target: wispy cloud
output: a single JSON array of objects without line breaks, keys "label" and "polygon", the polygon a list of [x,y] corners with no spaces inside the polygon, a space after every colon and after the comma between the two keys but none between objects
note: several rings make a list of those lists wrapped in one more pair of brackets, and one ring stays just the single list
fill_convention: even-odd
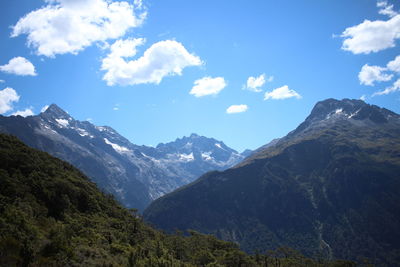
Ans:
[{"label": "wispy cloud", "polygon": [[13,57],[7,64],[0,66],[0,71],[1,71],[12,74],[23,76],[33,76],[37,75],[35,69],[34,65],[24,57]]},{"label": "wispy cloud", "polygon": [[377,96],[386,95],[395,92],[400,91],[400,78],[394,82],[392,86],[388,87],[385,89],[384,90],[375,92],[372,96]]},{"label": "wispy cloud", "polygon": [[216,78],[209,77],[205,77],[195,81],[190,93],[196,97],[201,97],[209,95],[217,95],[228,85],[223,77],[214,77]]},{"label": "wispy cloud", "polygon": [[387,1],[383,0],[384,1],[379,1],[377,2],[377,6],[379,9],[379,14],[385,15],[391,17],[393,17],[399,14],[397,11],[394,11],[394,6],[389,4],[388,3]]},{"label": "wispy cloud", "polygon": [[159,84],[165,76],[181,75],[184,68],[191,66],[198,66],[203,64],[199,57],[187,51],[185,47],[179,42],[172,40],[161,41],[154,44],[144,52],[143,56],[137,59],[128,61],[124,58],[132,57],[137,54],[137,47],[144,44],[145,40],[141,38],[137,39],[118,40],[111,46],[109,55],[103,59],[101,69],[107,71],[103,78],[109,86],[116,85],[132,85],[150,83]]},{"label": "wispy cloud", "polygon": [[[12,38],[23,34],[27,34],[27,44],[35,49],[37,54],[49,57],[53,57],[58,54],[64,54],[69,53],[76,54],[80,51],[96,42],[120,38],[131,28],[140,26],[146,17],[146,11],[143,9],[141,1],[136,1],[133,5],[126,1],[92,0],[82,0],[78,1],[64,0],[46,0],[47,5],[29,13],[23,17],[13,26]],[[135,10],[141,10],[136,15]]]}]

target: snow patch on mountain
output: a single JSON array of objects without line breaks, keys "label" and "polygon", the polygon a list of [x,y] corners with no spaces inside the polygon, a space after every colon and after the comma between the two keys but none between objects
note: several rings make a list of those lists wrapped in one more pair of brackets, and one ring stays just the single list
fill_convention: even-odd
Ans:
[{"label": "snow patch on mountain", "polygon": [[358,109],[357,111],[349,115],[348,118],[350,119],[358,114],[361,109]]},{"label": "snow patch on mountain", "polygon": [[76,130],[80,136],[84,137],[85,136],[90,136],[88,137],[93,138],[93,136],[91,135],[85,130],[81,128],[76,128]]},{"label": "snow patch on mountain", "polygon": [[119,153],[122,153],[133,152],[127,148],[111,142],[106,138],[104,138],[105,143],[112,146],[112,147],[115,151]]},{"label": "snow patch on mountain", "polygon": [[60,127],[65,127],[66,129],[69,125],[69,124],[68,120],[64,119],[55,119],[57,123],[58,123]]},{"label": "snow patch on mountain", "polygon": [[185,162],[189,162],[194,160],[194,158],[193,153],[187,154],[181,153],[183,154],[178,154],[179,160]]},{"label": "snow patch on mountain", "polygon": [[208,152],[203,152],[201,155],[203,160],[209,161],[214,160],[213,157],[211,157],[212,152],[210,151]]}]

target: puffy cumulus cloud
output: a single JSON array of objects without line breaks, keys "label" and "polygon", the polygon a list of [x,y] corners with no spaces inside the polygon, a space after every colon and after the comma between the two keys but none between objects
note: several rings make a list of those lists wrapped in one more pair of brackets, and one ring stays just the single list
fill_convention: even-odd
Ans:
[{"label": "puffy cumulus cloud", "polygon": [[291,89],[286,85],[283,86],[278,88],[277,88],[270,92],[266,92],[264,96],[264,100],[273,99],[277,100],[280,99],[295,98],[300,99],[301,97],[301,95],[296,92],[297,91]]},{"label": "puffy cumulus cloud", "polygon": [[0,91],[0,114],[3,114],[13,109],[12,105],[14,101],[15,102],[18,102],[20,97],[14,89],[8,87]]},{"label": "puffy cumulus cloud", "polygon": [[36,74],[34,65],[24,57],[13,57],[7,64],[0,66],[0,71],[1,71],[12,74],[24,76],[35,76]]},{"label": "puffy cumulus cloud", "polygon": [[385,95],[395,92],[400,91],[400,79],[397,79],[392,86],[389,87],[384,90],[376,92],[371,96],[378,96]]},{"label": "puffy cumulus cloud", "polygon": [[386,15],[390,17],[394,17],[394,16],[398,15],[398,12],[393,10],[394,6],[387,3],[389,2],[385,1],[379,1],[377,2],[377,6],[379,9],[379,14]]},{"label": "puffy cumulus cloud", "polygon": [[265,74],[261,74],[260,76],[256,77],[250,76],[247,80],[247,84],[242,88],[255,92],[260,92],[262,91],[261,88],[266,82],[270,82],[273,80],[273,76],[267,77],[267,79]]},{"label": "puffy cumulus cloud", "polygon": [[216,95],[222,91],[227,85],[226,80],[222,77],[214,77],[216,78],[209,77],[205,77],[195,81],[190,93],[196,97],[201,97],[209,95]]},{"label": "puffy cumulus cloud", "polygon": [[226,113],[231,114],[237,113],[241,113],[246,111],[248,110],[248,106],[243,104],[239,104],[241,105],[232,105],[227,108]]},{"label": "puffy cumulus cloud", "polygon": [[33,116],[34,114],[31,108],[27,108],[27,109],[21,111],[17,111],[11,114],[13,116],[23,116],[21,117]]},{"label": "puffy cumulus cloud", "polygon": [[135,1],[133,5],[125,1],[114,2],[109,0],[46,0],[47,5],[41,8],[27,14],[23,17],[13,26],[12,38],[23,34],[27,34],[27,42],[29,46],[33,47],[38,55],[43,55],[49,57],[53,57],[57,54],[62,54],[69,53],[76,54],[80,51],[96,42],[119,38],[124,35],[129,28],[141,26],[146,16],[146,11],[144,10],[135,14],[136,9],[142,9],[141,1]]},{"label": "puffy cumulus cloud", "polygon": [[390,81],[393,77],[393,75],[385,73],[384,73],[387,69],[382,67],[376,66],[371,66],[367,64],[365,64],[360,71],[358,76],[360,83],[361,84],[366,85],[373,86],[375,82]]},{"label": "puffy cumulus cloud", "polygon": [[389,62],[388,61],[387,68],[389,70],[395,72],[400,73],[400,56],[397,56],[395,59]]},{"label": "puffy cumulus cloud", "polygon": [[127,60],[124,58],[132,57],[137,54],[137,47],[143,44],[145,40],[141,38],[136,39],[118,40],[110,47],[110,53],[103,59],[101,69],[106,72],[103,78],[109,86],[116,85],[132,85],[150,83],[159,84],[165,76],[181,75],[184,68],[191,66],[198,66],[203,64],[199,57],[188,52],[182,44],[173,40],[167,40],[158,42],[154,44],[144,52],[143,56],[134,60]]},{"label": "puffy cumulus cloud", "polygon": [[347,28],[341,35],[344,40],[341,49],[349,51],[355,54],[368,54],[372,52],[377,52],[388,48],[395,47],[396,40],[400,38],[400,14],[396,13],[392,13],[393,16],[387,20],[377,20],[375,21],[365,20],[361,24]]}]

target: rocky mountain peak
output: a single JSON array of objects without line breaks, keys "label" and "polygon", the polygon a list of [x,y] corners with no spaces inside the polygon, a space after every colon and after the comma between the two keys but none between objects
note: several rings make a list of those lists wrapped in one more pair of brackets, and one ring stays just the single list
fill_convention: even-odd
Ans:
[{"label": "rocky mountain peak", "polygon": [[189,138],[191,138],[191,139],[200,137],[198,134],[194,133],[192,133]]},{"label": "rocky mountain peak", "polygon": [[302,124],[300,124],[298,128],[292,132],[288,134],[288,137],[309,131],[315,128],[319,128],[327,126],[327,125],[339,122],[346,122],[355,123],[358,125],[377,125],[392,122],[397,124],[400,123],[400,115],[384,108],[368,104],[361,100],[353,99],[344,99],[340,100],[334,99],[329,99],[319,102],[315,105],[310,114]]},{"label": "rocky mountain peak", "polygon": [[381,108],[377,106],[368,104],[361,100],[353,99],[345,99],[341,100],[331,99],[326,99],[328,100],[321,101],[316,104],[310,114],[305,121],[318,121],[322,120],[331,119],[338,117],[349,119],[358,120],[364,120],[368,119],[375,123],[384,123],[388,122],[391,118],[399,118],[400,116],[397,114],[384,108]]},{"label": "rocky mountain peak", "polygon": [[65,111],[55,104],[51,104],[45,111],[40,114],[41,117],[48,120],[57,120],[55,119],[61,120],[65,120],[70,121],[74,119]]}]

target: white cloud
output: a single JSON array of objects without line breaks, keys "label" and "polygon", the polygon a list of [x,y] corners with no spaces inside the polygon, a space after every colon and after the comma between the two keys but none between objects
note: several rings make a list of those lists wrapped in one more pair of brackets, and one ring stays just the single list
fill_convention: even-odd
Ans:
[{"label": "white cloud", "polygon": [[3,114],[13,109],[12,104],[14,102],[18,102],[20,97],[14,89],[8,87],[0,91],[0,114]]},{"label": "white cloud", "polygon": [[141,1],[135,1],[139,6],[132,5],[125,1],[114,2],[109,0],[45,0],[48,5],[29,13],[23,17],[13,26],[12,38],[23,34],[27,34],[27,44],[35,49],[37,54],[49,57],[53,57],[57,54],[62,54],[69,53],[76,54],[80,51],[96,42],[101,42],[111,39],[117,39],[124,35],[130,28],[140,26],[143,22],[146,16],[146,10],[139,14],[135,14],[135,9],[142,9],[141,5]]},{"label": "white cloud", "polygon": [[387,69],[382,67],[376,66],[371,66],[367,64],[365,64],[362,68],[358,76],[361,85],[362,84],[372,86],[374,85],[374,82],[388,81],[392,79],[394,75],[384,73]]},{"label": "white cloud", "polygon": [[144,52],[143,56],[135,60],[127,61],[124,58],[135,56],[137,52],[136,47],[142,45],[145,41],[143,38],[136,39],[118,40],[111,46],[109,55],[103,59],[101,69],[107,71],[103,78],[109,86],[116,85],[130,85],[150,83],[159,84],[165,76],[181,75],[184,68],[191,66],[198,66],[203,64],[200,58],[193,54],[189,53],[181,43],[173,40],[167,40],[158,42],[154,44]]},{"label": "white cloud", "polygon": [[34,65],[29,61],[23,57],[14,57],[7,64],[0,66],[0,71],[1,71],[12,74],[24,76],[30,75],[31,76],[35,76],[36,74]]},{"label": "white cloud", "polygon": [[231,105],[231,106],[227,108],[226,113],[231,114],[237,113],[241,113],[246,111],[248,110],[248,106],[243,104],[239,105]]},{"label": "white cloud", "polygon": [[46,106],[42,107],[41,112],[42,113],[46,111],[48,109],[49,105],[44,105]]},{"label": "white cloud", "polygon": [[271,82],[273,80],[273,76],[271,76],[266,79],[266,75],[264,74],[259,75],[261,76],[255,77],[251,76],[247,79],[247,83],[244,87],[244,89],[247,89],[254,92],[260,92],[263,90],[259,89],[267,82]]},{"label": "white cloud", "polygon": [[218,77],[214,78],[210,77],[205,77],[195,81],[190,93],[196,97],[200,97],[210,95],[216,95],[225,88],[227,84],[224,78],[222,77]]},{"label": "white cloud", "polygon": [[143,0],[134,0],[134,5],[135,5],[138,10],[139,8],[139,10],[144,8],[142,1]]},{"label": "white cloud", "polygon": [[390,17],[393,17],[397,15],[399,13],[393,10],[394,5],[389,5],[387,1],[383,0],[385,1],[379,1],[377,2],[377,6],[379,9],[379,14],[386,15]]},{"label": "white cloud", "polygon": [[387,65],[387,69],[391,70],[391,71],[400,73],[400,56],[397,56],[394,60],[390,61]]},{"label": "white cloud", "polygon": [[5,81],[4,80],[0,80],[0,83],[5,83]]},{"label": "white cloud", "polygon": [[360,96],[360,100],[364,101],[368,98],[367,97],[364,93],[364,95]]},{"label": "white cloud", "polygon": [[[391,61],[387,63],[386,67],[374,66],[369,66],[367,63],[363,66],[359,74],[359,79],[361,84],[373,86],[375,81],[388,81],[392,79],[396,75],[400,74],[400,56],[398,56]],[[400,79],[397,79],[392,86],[388,87],[383,90],[375,92],[372,96],[386,95],[400,90]],[[388,73],[393,72],[390,74]]]},{"label": "white cloud", "polygon": [[289,89],[290,88],[286,85],[283,86],[278,88],[277,88],[270,92],[266,92],[264,96],[264,100],[273,99],[277,100],[278,99],[285,99],[294,97],[298,99],[302,98],[301,97],[300,93],[299,95],[295,90]]},{"label": "white cloud", "polygon": [[398,91],[400,91],[400,79],[397,79],[391,87],[389,87],[382,91],[375,92],[372,96],[376,96],[385,95]]},{"label": "white cloud", "polygon": [[342,38],[345,38],[342,45],[342,49],[345,50],[350,51],[355,54],[362,54],[360,53],[368,54],[372,52],[377,52],[385,49],[390,48],[395,46],[395,41],[400,38],[400,15],[396,14],[391,18],[387,20],[377,20],[375,21],[365,20],[361,24],[347,28],[341,35]]},{"label": "white cloud", "polygon": [[24,117],[31,116],[35,115],[34,114],[31,108],[28,108],[22,111],[17,111],[11,114],[13,116],[19,116],[17,115]]}]

